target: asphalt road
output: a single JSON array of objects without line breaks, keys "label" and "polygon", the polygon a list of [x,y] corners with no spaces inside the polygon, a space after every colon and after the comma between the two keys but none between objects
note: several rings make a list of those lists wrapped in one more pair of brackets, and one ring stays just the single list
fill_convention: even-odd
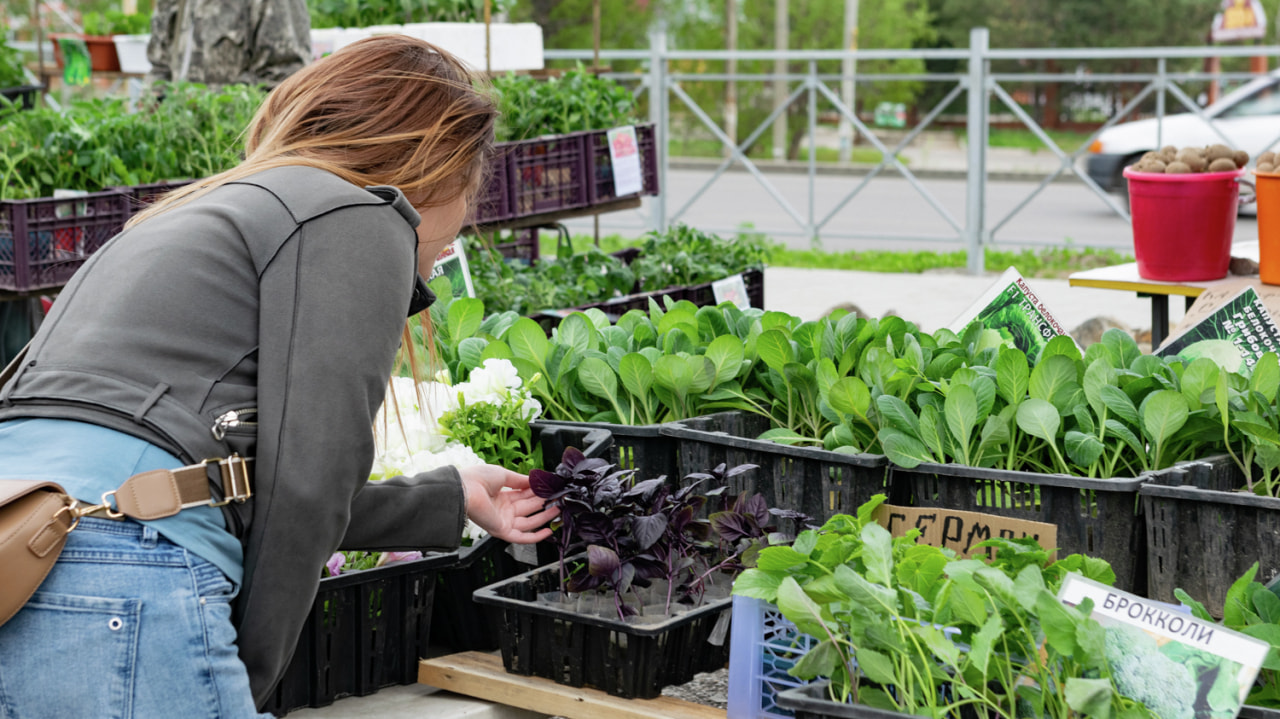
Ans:
[{"label": "asphalt road", "polygon": [[[840,175],[819,175],[813,187],[814,214],[819,222],[835,211],[820,233],[823,250],[836,251],[858,249],[961,249],[960,233],[911,183],[897,175],[878,176],[867,182],[855,198],[837,210],[839,203],[862,182],[864,178]],[[994,181],[988,184],[986,223],[996,246],[1011,247],[1066,244],[1132,249],[1131,225],[1081,182],[1052,182],[1016,213],[1009,215],[1038,188],[1039,181]],[[747,223],[794,248],[808,248],[808,239],[801,234],[800,226],[754,176],[740,170],[723,174],[676,219],[707,230],[726,234]],[[920,184],[962,230],[965,224],[966,182],[958,179],[926,178]],[[712,175],[700,170],[671,170],[664,192],[668,218],[685,206]],[[809,217],[808,176],[776,172],[765,175],[803,220]],[[602,234],[638,235],[647,228],[652,198],[645,198],[645,206],[638,210],[599,216]],[[1257,239],[1256,217],[1243,215],[1236,221],[1235,240],[1252,241]],[[574,233],[589,233],[593,226],[590,218],[566,222]]]}]

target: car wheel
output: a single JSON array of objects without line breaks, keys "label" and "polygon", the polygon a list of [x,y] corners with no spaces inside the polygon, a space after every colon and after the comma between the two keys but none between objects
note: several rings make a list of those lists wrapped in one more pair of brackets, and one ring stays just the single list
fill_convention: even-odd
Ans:
[{"label": "car wheel", "polygon": [[1113,191],[1119,193],[1126,212],[1130,212],[1130,198],[1128,184],[1128,179],[1124,177],[1123,172],[1124,168],[1137,163],[1146,151],[1132,154],[1124,159],[1119,168],[1117,168],[1115,178],[1112,183]]}]

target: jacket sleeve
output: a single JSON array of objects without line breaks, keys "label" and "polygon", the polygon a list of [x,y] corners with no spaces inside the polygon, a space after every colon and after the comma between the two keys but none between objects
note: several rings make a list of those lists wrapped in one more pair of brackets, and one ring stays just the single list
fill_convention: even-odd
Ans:
[{"label": "jacket sleeve", "polygon": [[459,545],[466,513],[457,509],[464,501],[458,469],[451,467],[444,467],[412,477],[397,477],[375,482],[366,482],[352,504],[352,515],[339,549],[375,551],[452,550]]},{"label": "jacket sleeve", "polygon": [[338,209],[302,224],[260,268],[259,292],[258,421],[255,480],[260,490],[254,499],[246,541],[245,581],[237,604],[240,635],[256,637],[251,651],[242,645],[241,652],[260,704],[285,666],[304,617],[281,611],[280,604],[314,596],[324,562],[344,538],[354,503],[369,530],[363,534],[372,544],[378,539],[372,517],[388,517],[378,527],[418,546],[446,545],[457,540],[457,516],[464,511],[460,486],[430,482],[356,499],[367,480],[375,450],[372,422],[385,394],[411,295],[416,268],[414,230],[388,205],[358,205]]}]

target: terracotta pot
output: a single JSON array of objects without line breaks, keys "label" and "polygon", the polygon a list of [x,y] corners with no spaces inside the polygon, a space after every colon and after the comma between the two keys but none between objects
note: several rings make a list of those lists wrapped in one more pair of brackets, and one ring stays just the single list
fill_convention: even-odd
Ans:
[{"label": "terracotta pot", "polygon": [[91,70],[97,72],[120,72],[121,68],[114,41],[111,36],[88,36],[69,34],[51,34],[50,38],[53,42],[55,60],[59,70],[63,69],[64,61],[60,44],[56,41],[61,37],[76,37],[84,41],[89,52],[91,63]]}]

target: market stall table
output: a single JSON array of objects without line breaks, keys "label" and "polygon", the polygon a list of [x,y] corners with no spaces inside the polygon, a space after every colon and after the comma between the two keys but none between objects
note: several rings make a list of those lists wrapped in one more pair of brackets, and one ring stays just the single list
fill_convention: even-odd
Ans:
[{"label": "market stall table", "polygon": [[[1133,291],[1140,297],[1151,298],[1152,335],[1151,342],[1152,349],[1158,347],[1168,335],[1169,325],[1169,296],[1176,295],[1185,297],[1185,306],[1189,309],[1199,295],[1209,288],[1232,279],[1231,275],[1219,280],[1192,282],[1168,282],[1145,279],[1139,275],[1136,261],[1073,273],[1068,278],[1070,286]],[[1258,242],[1240,242],[1232,245],[1231,256],[1258,260]]]}]

